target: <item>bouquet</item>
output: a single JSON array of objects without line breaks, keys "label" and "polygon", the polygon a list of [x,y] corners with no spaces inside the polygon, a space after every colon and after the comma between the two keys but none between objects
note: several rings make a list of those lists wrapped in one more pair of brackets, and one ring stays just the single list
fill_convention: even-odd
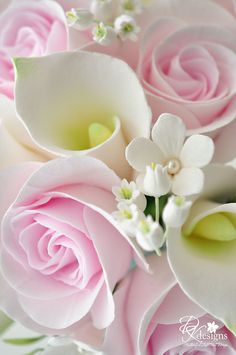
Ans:
[{"label": "bouquet", "polygon": [[[236,162],[236,4],[233,0],[0,0],[0,310],[0,333],[5,354],[70,355],[121,355],[236,354]],[[31,332],[29,337],[22,337],[19,329],[14,336],[9,336],[11,329],[20,325]]]}]

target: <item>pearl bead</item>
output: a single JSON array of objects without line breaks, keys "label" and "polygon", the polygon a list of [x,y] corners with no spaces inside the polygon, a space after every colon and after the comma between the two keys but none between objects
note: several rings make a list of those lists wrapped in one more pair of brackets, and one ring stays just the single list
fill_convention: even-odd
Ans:
[{"label": "pearl bead", "polygon": [[181,165],[180,161],[176,158],[172,158],[174,159],[169,160],[167,164],[167,170],[168,174],[173,175],[177,174],[180,170],[181,169]]}]

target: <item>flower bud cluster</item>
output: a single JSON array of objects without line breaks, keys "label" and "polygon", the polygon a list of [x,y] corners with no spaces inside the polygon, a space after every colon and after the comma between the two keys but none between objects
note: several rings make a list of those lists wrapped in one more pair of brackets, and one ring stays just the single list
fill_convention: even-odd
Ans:
[{"label": "flower bud cluster", "polygon": [[[155,194],[150,196],[155,197],[155,209],[156,221],[150,214],[146,215],[144,212],[147,206],[147,200],[141,187],[133,181],[129,182],[123,179],[120,186],[113,187],[112,191],[116,198],[117,204],[117,211],[113,212],[113,217],[124,231],[131,239],[135,239],[137,243],[144,251],[149,252],[155,251],[157,255],[161,255],[160,250],[165,243],[166,235],[165,231],[169,228],[181,228],[187,219],[192,203],[191,201],[187,201],[184,197],[172,195],[169,197],[161,216],[159,216],[159,199]],[[159,184],[157,181],[157,189],[160,190]],[[158,222],[162,219],[162,225]],[[147,191],[150,186],[147,186]]]},{"label": "flower bud cluster", "polygon": [[147,6],[142,0],[92,0],[90,4],[89,8],[72,8],[67,14],[68,25],[80,31],[91,30],[92,36],[94,41],[102,45],[109,45],[117,39],[124,41],[128,39],[136,42],[140,29],[135,19],[136,15],[141,13]]}]

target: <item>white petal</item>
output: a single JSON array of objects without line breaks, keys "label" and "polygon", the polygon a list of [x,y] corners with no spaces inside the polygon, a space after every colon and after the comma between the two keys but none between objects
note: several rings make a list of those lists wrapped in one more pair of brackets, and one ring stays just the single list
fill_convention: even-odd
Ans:
[{"label": "white petal", "polygon": [[143,138],[139,137],[137,138],[136,138],[130,143],[126,149],[126,158],[129,164],[136,170],[140,172],[145,172],[146,168],[147,165],[151,165],[151,163],[156,163],[154,164],[162,163],[164,158],[162,153],[156,144],[154,143],[150,140],[146,138]]},{"label": "white petal", "polygon": [[185,137],[186,129],[184,124],[182,120],[177,116],[168,113],[162,113],[159,117],[152,130],[152,137],[153,141],[157,144],[163,153],[167,158],[171,157],[175,157],[179,156],[179,154],[182,148]]},{"label": "white petal", "polygon": [[196,168],[182,168],[179,173],[174,176],[172,186],[172,192],[177,195],[182,196],[187,196],[192,195],[198,193],[203,189],[204,183],[204,175],[202,171],[200,169]]},{"label": "white petal", "polygon": [[1,121],[0,122],[0,170],[4,169],[11,166],[11,165],[23,162],[30,161],[45,161],[46,159],[44,156],[37,153],[30,149],[28,149],[16,141],[13,136],[11,136],[7,129],[6,129]]},{"label": "white petal", "polygon": [[157,165],[153,171],[153,167],[147,166],[145,175],[143,181],[143,186],[142,186],[144,191],[146,195],[158,197],[165,195],[170,191],[171,183],[168,173],[166,168],[162,168],[162,166],[158,165]]},{"label": "white petal", "polygon": [[235,159],[236,153],[235,155],[236,149],[235,131],[236,129],[236,120],[233,120],[231,124],[226,125],[223,130],[221,130],[219,134],[214,141],[215,143],[215,147],[214,162],[226,163],[234,159]]},{"label": "white petal", "polygon": [[214,145],[213,141],[210,137],[202,135],[193,135],[188,138],[184,144],[183,148],[182,148],[180,156],[181,162],[182,163],[184,167],[203,167],[210,163],[214,153]]},{"label": "white petal", "polygon": [[[236,241],[226,242],[222,242],[210,241],[202,238],[188,237],[182,237],[177,230],[173,230],[169,235],[167,241],[167,246],[169,261],[177,279],[184,291],[197,303],[211,314],[222,321],[236,334],[236,310],[235,306],[236,292],[235,274],[236,260],[235,256],[236,252]],[[236,204],[231,204],[232,213],[236,213]]]},{"label": "white petal", "polygon": [[232,196],[232,194],[235,194],[236,171],[233,167],[224,165],[216,164],[211,164],[204,169],[205,180],[204,183],[203,195],[204,198],[210,198],[218,196]]},{"label": "white petal", "polygon": [[[127,143],[137,136],[149,136],[151,119],[151,112],[146,100],[143,90],[135,74],[128,65],[121,60],[97,53],[81,52],[59,53],[41,58],[15,58],[15,64],[17,73],[16,88],[16,105],[17,111],[29,130],[33,138],[40,146],[53,153],[65,156],[79,154],[94,154],[103,148],[103,143],[90,150],[88,139],[88,128],[90,124],[96,122],[104,125],[114,131],[113,116],[119,117],[121,121],[121,129]],[[108,155],[104,152],[109,150],[109,156],[116,155],[121,150],[114,141],[98,157],[106,161]],[[125,160],[123,155],[107,163],[118,172],[121,159]]]}]

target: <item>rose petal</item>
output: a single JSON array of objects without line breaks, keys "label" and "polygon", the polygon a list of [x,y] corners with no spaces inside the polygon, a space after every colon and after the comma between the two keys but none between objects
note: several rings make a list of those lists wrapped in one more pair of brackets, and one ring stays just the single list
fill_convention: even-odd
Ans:
[{"label": "rose petal", "polygon": [[13,202],[17,195],[20,189],[27,180],[33,173],[33,172],[43,165],[41,163],[33,162],[29,162],[21,165],[15,166],[7,169],[0,173],[0,194],[1,198],[0,211],[0,220],[2,220],[4,214],[9,207]]}]

